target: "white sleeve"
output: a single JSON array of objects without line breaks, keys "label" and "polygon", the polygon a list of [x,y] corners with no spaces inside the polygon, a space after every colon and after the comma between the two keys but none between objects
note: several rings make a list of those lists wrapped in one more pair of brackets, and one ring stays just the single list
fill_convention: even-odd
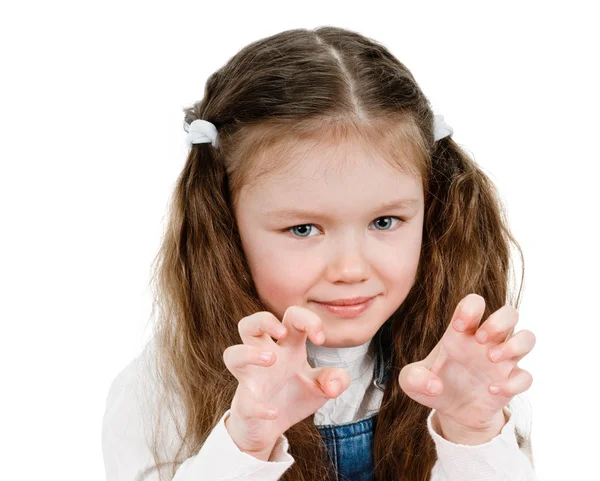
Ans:
[{"label": "white sleeve", "polygon": [[173,481],[271,481],[277,481],[294,462],[293,457],[288,452],[288,441],[284,434],[280,436],[271,454],[269,462],[262,461],[240,450],[229,435],[224,423],[229,415],[229,409],[222,417],[211,433],[200,451],[197,455],[186,460],[180,467]]},{"label": "white sleeve", "polygon": [[479,445],[471,445],[455,444],[445,439],[433,428],[432,419],[435,409],[431,411],[427,419],[428,430],[435,443],[438,458],[432,470],[431,481],[538,481],[529,457],[519,448],[515,434],[515,426],[514,417],[509,409],[505,408],[508,420],[499,434],[489,442]]},{"label": "white sleeve", "polygon": [[[159,481],[158,473],[149,444],[150,425],[145,421],[150,418],[145,404],[140,402],[140,393],[148,391],[141,387],[137,359],[121,371],[111,385],[108,393],[102,425],[102,449],[107,481]],[[269,462],[262,461],[240,450],[229,435],[224,423],[229,414],[229,409],[211,432],[199,452],[185,460],[178,468],[172,481],[277,481],[295,460],[288,452],[288,439],[281,435],[274,448]],[[167,445],[178,447],[175,424],[168,424],[166,431]],[[175,452],[167,452],[167,456]]]}]

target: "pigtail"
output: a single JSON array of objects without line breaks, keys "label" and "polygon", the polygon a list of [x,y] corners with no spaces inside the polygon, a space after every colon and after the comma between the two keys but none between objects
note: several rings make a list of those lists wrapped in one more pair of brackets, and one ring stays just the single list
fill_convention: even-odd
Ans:
[{"label": "pigtail", "polygon": [[[431,162],[425,195],[425,212],[422,251],[416,280],[406,299],[394,315],[392,338],[394,361],[391,375],[392,383],[387,387],[378,417],[387,430],[377,434],[375,446],[378,458],[394,459],[391,463],[382,463],[376,474],[378,480],[397,479],[404,481],[428,480],[436,460],[435,444],[427,431],[426,422],[431,409],[414,401],[401,391],[397,381],[401,369],[407,364],[424,359],[441,339],[460,300],[470,293],[477,293],[485,299],[486,306],[482,322],[492,313],[512,300],[506,287],[511,266],[510,243],[514,244],[522,257],[521,249],[509,230],[503,206],[493,183],[468,155],[449,136],[434,143],[431,154]],[[517,439],[521,448],[530,449],[527,438],[517,431]],[[413,437],[401,435],[412,431]]]},{"label": "pigtail", "polygon": [[[236,327],[240,319],[261,309],[253,294],[234,218],[230,206],[228,179],[225,169],[218,157],[218,151],[209,144],[193,144],[190,149],[185,165],[177,180],[169,207],[169,220],[161,248],[155,260],[153,281],[157,280],[154,310],[158,308],[161,312],[155,334],[157,346],[156,368],[161,380],[163,396],[159,405],[169,408],[172,420],[177,423],[182,418],[173,413],[174,399],[182,399],[185,406],[185,427],[176,425],[182,443],[175,456],[170,456],[172,470],[165,479],[171,479],[181,462],[198,451],[220,418],[231,405],[237,381],[224,365],[223,352],[226,346],[242,343]],[[164,466],[157,450],[153,450],[156,466]],[[153,446],[160,445],[156,440],[165,430],[155,429]]]},{"label": "pigtail", "polygon": [[424,282],[435,287],[434,291],[445,291],[446,305],[440,313],[449,321],[458,302],[471,291],[482,296],[487,302],[482,322],[493,312],[508,303],[518,309],[524,273],[522,270],[521,282],[516,300],[509,290],[509,277],[512,271],[511,244],[516,247],[522,266],[524,262],[521,248],[509,229],[505,208],[496,187],[490,179],[452,138],[447,137],[435,143],[431,156],[431,177],[428,189],[425,193],[427,209],[424,222],[423,261],[428,263],[429,278]]}]

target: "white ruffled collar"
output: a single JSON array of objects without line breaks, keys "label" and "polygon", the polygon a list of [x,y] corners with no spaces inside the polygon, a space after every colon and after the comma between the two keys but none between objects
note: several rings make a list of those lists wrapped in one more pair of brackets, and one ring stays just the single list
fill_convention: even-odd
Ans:
[{"label": "white ruffled collar", "polygon": [[369,353],[369,348],[373,338],[359,346],[335,348],[316,345],[307,338],[307,355],[309,363],[314,367],[339,367],[347,370],[354,379],[362,375],[365,366],[370,366],[373,360]]}]

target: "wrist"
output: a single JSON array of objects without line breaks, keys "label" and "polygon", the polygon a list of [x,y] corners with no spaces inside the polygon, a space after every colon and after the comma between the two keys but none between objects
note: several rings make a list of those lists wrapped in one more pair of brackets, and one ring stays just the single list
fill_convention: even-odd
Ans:
[{"label": "wrist", "polygon": [[484,444],[492,440],[501,432],[507,421],[503,411],[499,411],[490,421],[481,427],[475,428],[457,423],[450,418],[440,414],[436,411],[432,417],[432,424],[435,430],[445,439],[455,444],[472,445],[477,445]]},{"label": "wrist", "polygon": [[267,462],[270,460],[270,457],[276,443],[276,442],[264,448],[258,448],[254,449],[247,446],[244,443],[237,440],[236,430],[230,423],[231,416],[228,416],[224,422],[225,427],[231,438],[234,443],[235,443],[239,450],[252,456],[260,460]]}]

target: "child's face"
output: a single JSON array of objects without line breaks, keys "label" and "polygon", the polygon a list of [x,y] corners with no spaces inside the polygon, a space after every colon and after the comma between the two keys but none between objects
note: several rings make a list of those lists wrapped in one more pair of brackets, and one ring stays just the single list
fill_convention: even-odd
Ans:
[{"label": "child's face", "polygon": [[[252,189],[241,189],[235,213],[244,249],[259,297],[268,309],[281,320],[287,308],[293,305],[304,307],[318,314],[322,321],[328,347],[349,347],[363,344],[369,340],[405,299],[415,279],[421,249],[424,203],[421,180],[393,168],[375,154],[363,151],[360,145],[350,142],[340,146],[314,151],[292,169],[273,175],[262,177]],[[370,308],[354,317],[339,317],[314,302],[377,295]],[[276,218],[272,211],[301,209],[315,214],[311,216],[299,214],[288,218]],[[382,204],[401,199],[415,201],[408,206],[380,209]],[[291,158],[292,166],[297,158]]]}]

